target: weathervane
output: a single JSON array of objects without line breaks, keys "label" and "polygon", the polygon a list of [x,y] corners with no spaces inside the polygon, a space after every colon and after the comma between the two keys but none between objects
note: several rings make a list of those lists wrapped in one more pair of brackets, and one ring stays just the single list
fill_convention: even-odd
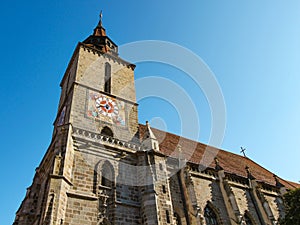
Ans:
[{"label": "weathervane", "polygon": [[246,157],[245,150],[246,152],[246,148],[241,147],[241,151],[239,152],[243,153],[244,157]]}]

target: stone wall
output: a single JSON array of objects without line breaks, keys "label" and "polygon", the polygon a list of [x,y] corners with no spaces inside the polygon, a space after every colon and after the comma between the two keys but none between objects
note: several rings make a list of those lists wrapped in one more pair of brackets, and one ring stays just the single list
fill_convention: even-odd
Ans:
[{"label": "stone wall", "polygon": [[173,208],[173,210],[175,214],[179,218],[174,218],[176,222],[176,219],[179,220],[182,225],[187,225],[185,208],[185,204],[179,182],[178,174],[174,174],[170,179],[169,183],[171,196]]},{"label": "stone wall", "polygon": [[[16,216],[15,225],[48,225],[74,225],[78,224],[96,225],[100,224],[129,225],[155,225],[174,224],[189,225],[200,224],[205,225],[205,208],[209,206],[216,215],[217,222],[221,225],[236,225],[242,223],[245,215],[252,219],[253,224],[270,224],[277,221],[279,217],[284,215],[283,205],[279,189],[273,186],[269,189],[258,183],[248,170],[249,177],[239,177],[234,174],[226,174],[221,167],[209,168],[200,172],[196,165],[189,163],[179,170],[175,165],[183,162],[185,159],[170,159],[176,163],[166,164],[166,156],[159,151],[159,147],[145,150],[140,144],[138,133],[138,112],[135,94],[133,66],[118,57],[111,55],[103,55],[95,50],[79,43],[61,84],[62,90],[57,118],[55,124],[52,141],[39,167]],[[87,114],[87,107],[91,91],[108,96],[124,103],[126,124],[122,126],[95,118]],[[111,64],[111,93],[104,93],[104,76],[106,63]],[[105,127],[111,128],[114,137],[102,135],[101,130]],[[66,107],[63,123],[58,123],[63,107]]]},{"label": "stone wall", "polygon": [[78,196],[72,195],[68,197],[68,202],[67,206],[65,219],[63,224],[68,225],[80,225],[84,224],[89,225],[96,225],[98,221],[97,222],[98,214],[98,201],[95,199],[90,199],[86,198],[83,196]]},{"label": "stone wall", "polygon": [[[134,82],[134,74],[133,69],[120,59],[115,59],[108,55],[101,55],[82,46],[79,49],[79,53],[76,77],[72,101],[72,105],[70,122],[74,125],[73,126],[99,133],[105,126],[109,127],[113,132],[116,138],[127,141],[137,141],[138,124],[137,111]],[[87,116],[87,103],[89,96],[89,91],[93,91],[103,93],[104,90],[104,85],[105,63],[109,63],[111,66],[111,86],[112,88],[111,93],[104,93],[115,98],[119,101],[124,103],[124,109],[126,116],[126,126],[121,126],[98,120],[92,117]]]}]

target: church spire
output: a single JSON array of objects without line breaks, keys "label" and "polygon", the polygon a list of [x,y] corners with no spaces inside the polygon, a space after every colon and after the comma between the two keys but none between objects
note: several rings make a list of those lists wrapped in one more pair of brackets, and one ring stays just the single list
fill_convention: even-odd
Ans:
[{"label": "church spire", "polygon": [[103,28],[102,18],[103,20],[103,16],[102,9],[99,15],[99,21],[97,26],[94,30],[94,31],[93,35],[96,36],[106,36],[106,32],[104,26]]},{"label": "church spire", "polygon": [[88,46],[95,48],[99,50],[103,53],[110,53],[116,56],[118,55],[118,46],[106,35],[106,31],[104,27],[103,26],[103,21],[102,23],[103,18],[103,14],[101,10],[99,17],[99,21],[97,25],[94,30],[93,34],[91,35],[85,40],[82,42]]}]

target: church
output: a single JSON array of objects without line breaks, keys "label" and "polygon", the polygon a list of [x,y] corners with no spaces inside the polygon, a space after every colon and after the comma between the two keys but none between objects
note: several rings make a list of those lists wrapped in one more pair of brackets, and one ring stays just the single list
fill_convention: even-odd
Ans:
[{"label": "church", "polygon": [[[139,124],[134,79],[135,65],[122,59],[118,53],[118,45],[108,37],[100,16],[100,21],[91,35],[77,45],[60,84],[61,94],[51,142],[40,164],[36,169],[32,184],[28,189],[25,197],[16,213],[14,225],[168,225],[276,225],[285,213],[282,195],[289,190],[300,187],[300,185],[280,178],[248,158],[167,132],[152,128],[149,123]],[[205,151],[211,157],[209,165],[201,167]]]}]

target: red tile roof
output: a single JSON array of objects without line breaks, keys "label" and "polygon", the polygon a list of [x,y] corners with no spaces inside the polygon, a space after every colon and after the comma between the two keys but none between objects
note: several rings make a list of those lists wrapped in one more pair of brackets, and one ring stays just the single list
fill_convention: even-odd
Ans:
[{"label": "red tile roof", "polygon": [[[251,174],[255,177],[257,181],[264,182],[271,185],[276,185],[274,174],[261,166],[250,159],[230,152],[210,146],[173,134],[166,132],[153,128],[151,128],[159,143],[160,151],[164,154],[171,157],[178,158],[179,152],[181,147],[181,157],[187,159],[190,163],[200,164],[210,168],[215,168],[215,163],[214,158],[217,157],[219,161],[219,165],[223,168],[225,172],[243,177],[247,177],[247,172],[245,168],[247,166],[249,167]],[[288,181],[278,177],[279,182],[287,188],[289,189],[300,188],[300,184]],[[146,127],[145,125],[140,124],[139,128],[140,132],[140,136],[142,139]]]}]

